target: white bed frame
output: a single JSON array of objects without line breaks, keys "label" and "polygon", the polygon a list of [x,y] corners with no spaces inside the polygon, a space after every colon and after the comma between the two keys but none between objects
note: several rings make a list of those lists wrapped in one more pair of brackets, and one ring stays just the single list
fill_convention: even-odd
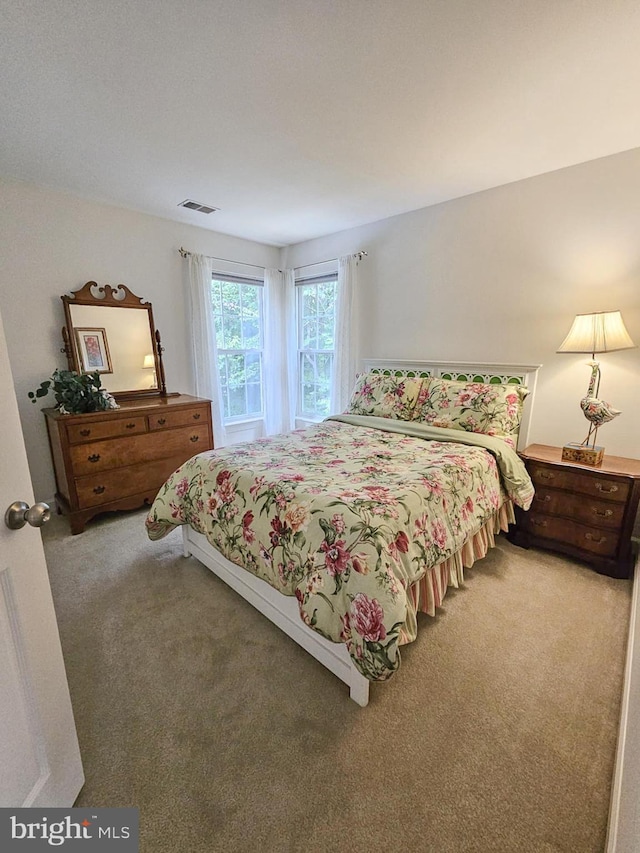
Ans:
[{"label": "white bed frame", "polygon": [[[307,626],[300,618],[297,600],[294,596],[285,596],[264,581],[228,560],[211,545],[204,536],[187,525],[182,525],[184,557],[194,556],[328,669],[349,686],[351,699],[364,708],[368,704],[370,681],[360,674],[353,664],[345,644],[330,642]],[[486,364],[435,361],[419,362],[365,359],[364,369],[397,374],[442,376],[448,378],[469,380],[481,376],[485,382],[498,375],[504,383],[514,379],[528,387],[530,392],[525,402],[518,446],[523,447],[527,445],[533,398],[539,365],[520,365]]]}]

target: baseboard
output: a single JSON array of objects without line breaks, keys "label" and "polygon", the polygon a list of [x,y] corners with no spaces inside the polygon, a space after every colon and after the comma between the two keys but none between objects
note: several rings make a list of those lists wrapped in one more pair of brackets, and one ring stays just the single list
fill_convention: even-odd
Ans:
[{"label": "baseboard", "polygon": [[606,853],[637,853],[640,845],[640,614],[638,605],[640,596],[640,557],[636,557],[635,565],[624,681],[618,739],[610,805],[606,847]]}]

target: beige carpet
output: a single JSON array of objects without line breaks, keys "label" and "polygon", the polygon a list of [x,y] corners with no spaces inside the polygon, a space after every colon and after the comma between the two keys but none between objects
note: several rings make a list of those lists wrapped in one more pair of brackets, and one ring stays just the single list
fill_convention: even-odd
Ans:
[{"label": "beige carpet", "polygon": [[631,589],[631,583],[600,576],[585,566],[539,551],[523,551],[499,536],[499,546],[467,573],[466,588],[449,593],[436,619],[423,616],[418,641],[404,649],[402,669],[387,683],[373,686],[370,707],[361,709],[348,699],[348,689],[195,560],[182,558],[179,532],[155,544],[147,541],[142,512],[104,516],[72,538],[63,519],[55,517],[43,533],[87,780],[77,806],[136,806],[140,808],[141,853],[213,853],[217,851],[432,851],[438,853],[477,851],[599,853],[604,849],[620,702]]}]

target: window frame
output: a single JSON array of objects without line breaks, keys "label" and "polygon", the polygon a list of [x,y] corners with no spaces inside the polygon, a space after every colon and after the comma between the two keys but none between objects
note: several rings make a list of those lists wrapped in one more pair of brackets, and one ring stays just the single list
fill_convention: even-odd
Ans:
[{"label": "window frame", "polygon": [[[320,422],[328,414],[304,411],[302,407],[303,395],[303,358],[304,354],[327,355],[332,358],[331,368],[335,357],[335,332],[338,272],[336,271],[296,278],[295,282],[296,296],[296,421]],[[301,307],[302,299],[302,287],[315,286],[330,282],[336,283],[336,298],[334,302],[333,320],[334,322],[333,347],[329,349],[303,348],[303,320]]]},{"label": "window frame", "polygon": [[[262,279],[225,273],[218,271],[212,271],[211,286],[211,302],[213,321],[215,325],[217,314],[214,301],[214,282],[218,282],[252,286],[261,289],[259,296],[259,320],[258,324],[260,343],[260,348],[233,349],[222,347],[218,338],[216,328],[216,347],[220,364],[220,356],[255,354],[259,355],[261,412],[252,413],[244,413],[240,415],[225,416],[225,404],[230,404],[227,385],[222,383],[222,375],[220,381],[222,416],[225,426],[263,420],[265,416],[265,382],[264,367],[265,363],[264,280]],[[246,382],[245,384],[245,403],[247,400]],[[224,310],[221,316],[224,324]]]}]

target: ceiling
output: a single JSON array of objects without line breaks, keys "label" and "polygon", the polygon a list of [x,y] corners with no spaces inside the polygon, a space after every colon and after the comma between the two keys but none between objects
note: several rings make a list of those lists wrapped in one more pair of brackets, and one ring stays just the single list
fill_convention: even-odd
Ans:
[{"label": "ceiling", "polygon": [[[631,0],[297,0],[0,0],[0,175],[60,189],[86,197],[274,245],[286,245],[640,146],[640,2]],[[187,197],[221,210],[208,216],[176,206]]]}]

